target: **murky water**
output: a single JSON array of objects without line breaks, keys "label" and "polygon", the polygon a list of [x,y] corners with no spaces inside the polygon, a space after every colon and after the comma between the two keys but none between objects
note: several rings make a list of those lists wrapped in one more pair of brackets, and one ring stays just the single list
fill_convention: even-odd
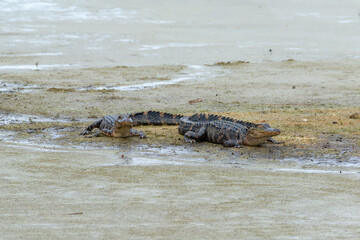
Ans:
[{"label": "murky water", "polygon": [[[0,49],[1,57],[6,57],[8,61],[0,69],[5,70],[36,69],[34,62],[39,61],[38,68],[43,69],[94,66],[174,64],[201,64],[222,61],[247,60],[253,62],[285,60],[291,58],[298,60],[357,59],[360,55],[358,25],[360,21],[358,1],[353,0],[334,2],[323,1],[307,3],[280,1],[272,2],[260,1],[241,3],[234,1],[218,2],[198,1],[194,4],[184,4],[180,1],[164,2],[134,1],[121,2],[108,0],[100,4],[93,1],[74,2],[74,1],[41,0],[29,2],[24,0],[5,0],[0,2]],[[15,58],[19,56],[29,57],[25,62],[17,62]]]}]

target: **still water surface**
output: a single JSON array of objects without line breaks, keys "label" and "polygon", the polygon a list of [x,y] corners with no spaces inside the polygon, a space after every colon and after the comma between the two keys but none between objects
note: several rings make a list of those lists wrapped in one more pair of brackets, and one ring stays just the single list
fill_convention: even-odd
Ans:
[{"label": "still water surface", "polygon": [[0,4],[0,56],[7,57],[10,61],[6,64],[8,69],[28,69],[34,63],[24,60],[20,63],[14,58],[21,56],[39,61],[39,66],[46,68],[97,66],[174,64],[201,64],[223,61],[244,60],[254,62],[286,60],[290,58],[298,60],[314,61],[330,59],[357,59],[360,55],[360,48],[358,44],[360,17],[358,10],[360,6],[356,0],[336,1],[240,1],[170,1],[114,1],[110,0],[99,2],[95,1],[43,0],[30,1],[22,0],[2,0]]}]

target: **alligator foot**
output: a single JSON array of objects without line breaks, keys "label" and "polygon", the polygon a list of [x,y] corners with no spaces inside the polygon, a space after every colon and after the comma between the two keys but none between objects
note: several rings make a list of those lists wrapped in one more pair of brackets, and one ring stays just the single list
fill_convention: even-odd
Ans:
[{"label": "alligator foot", "polygon": [[130,130],[130,135],[133,136],[139,136],[141,138],[145,138],[146,136],[146,134],[142,131],[137,130],[133,129]]},{"label": "alligator foot", "polygon": [[92,135],[88,135],[84,137],[86,138],[89,138],[98,137],[103,134],[105,133],[101,131],[98,132]]},{"label": "alligator foot", "polygon": [[88,135],[92,132],[88,130],[84,130],[83,132],[78,135]]},{"label": "alligator foot", "polygon": [[244,148],[244,145],[236,145],[238,146],[233,146],[236,148]]},{"label": "alligator foot", "polygon": [[196,140],[188,138],[189,137],[184,136],[184,140],[186,143],[190,143],[191,144],[196,143]]},{"label": "alligator foot", "polygon": [[275,144],[282,144],[285,142],[279,142],[273,139],[274,138],[270,138],[266,140],[269,142]]},{"label": "alligator foot", "polygon": [[238,142],[240,141],[230,139],[230,140],[225,141],[223,144],[224,147],[233,147],[240,148],[244,147],[243,145]]}]

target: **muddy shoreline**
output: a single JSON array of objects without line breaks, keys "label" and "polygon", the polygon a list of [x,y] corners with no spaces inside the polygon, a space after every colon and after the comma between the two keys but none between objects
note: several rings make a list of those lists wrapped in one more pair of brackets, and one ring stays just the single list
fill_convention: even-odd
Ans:
[{"label": "muddy shoreline", "polygon": [[[356,239],[359,219],[357,201],[360,195],[357,186],[360,175],[360,120],[348,117],[360,109],[358,81],[360,74],[359,62],[308,62],[288,61],[260,63],[228,62],[201,66],[169,65],[137,67],[116,67],[8,72],[0,75],[0,153],[3,167],[0,172],[0,213],[7,218],[1,223],[8,229],[2,234],[6,238],[57,238],[81,236],[91,239],[104,238],[176,238],[221,238],[225,239],[283,237],[297,236],[303,238],[324,237]],[[88,124],[105,115],[141,111],[149,109],[182,114],[201,113],[215,113],[252,122],[265,122],[283,131],[275,140],[286,142],[279,145],[266,144],[261,147],[227,148],[211,143],[186,144],[175,126],[136,126],[148,135],[144,140],[137,137],[119,139],[106,137],[88,138],[79,135]]]},{"label": "muddy shoreline", "polygon": [[[105,115],[148,110],[156,110],[181,114],[204,113],[216,113],[252,122],[266,122],[273,126],[282,130],[282,134],[278,137],[278,141],[286,141],[282,148],[282,154],[273,158],[294,158],[312,155],[317,158],[328,156],[335,158],[348,159],[359,157],[360,135],[359,119],[348,118],[352,113],[359,112],[360,101],[357,80],[360,75],[358,62],[337,63],[333,62],[301,62],[290,60],[284,62],[252,63],[240,61],[234,62],[223,62],[205,66],[170,66],[120,67],[29,71],[5,73],[1,75],[2,87],[0,108],[2,112],[4,124],[0,128],[5,131],[17,130],[20,134],[32,129],[44,129],[54,127],[73,128],[67,136],[74,143],[88,140],[80,138],[75,134],[92,121]],[[170,126],[141,128],[151,135],[142,142],[160,144],[168,142],[183,144],[180,137]],[[16,118],[25,120],[14,125],[6,122]],[[91,141],[108,141],[103,139],[92,139]],[[39,122],[36,117],[44,118]]]}]

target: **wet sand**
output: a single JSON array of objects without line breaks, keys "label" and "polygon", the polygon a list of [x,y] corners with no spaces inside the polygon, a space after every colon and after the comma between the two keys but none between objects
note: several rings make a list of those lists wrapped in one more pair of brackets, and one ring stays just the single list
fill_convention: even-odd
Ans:
[{"label": "wet sand", "polygon": [[1,200],[2,223],[6,230],[1,235],[5,238],[86,238],[90,239],[107,238],[179,238],[224,238],[228,239],[251,238],[290,238],[294,236],[304,239],[321,238],[356,239],[359,233],[358,229],[359,215],[358,200],[360,193],[358,189],[359,172],[334,172],[288,171],[277,169],[284,167],[279,164],[273,169],[259,169],[250,167],[214,166],[208,163],[181,166],[164,164],[152,166],[130,166],[122,165],[120,155],[87,150],[50,152],[22,148],[20,154],[17,147],[3,145]]},{"label": "wet sand", "polygon": [[[359,215],[357,183],[359,179],[359,119],[350,119],[349,115],[358,110],[359,103],[357,81],[359,74],[357,62],[336,63],[328,62],[315,63],[287,61],[276,63],[219,63],[203,67],[174,66],[120,67],[64,70],[43,70],[1,74],[4,83],[0,106],[2,110],[1,140],[1,212],[4,217],[2,224],[5,228],[2,236],[6,238],[44,238],[83,237],[92,239],[103,238],[207,238],[289,238],[295,236],[304,239],[323,237],[350,239],[357,239]],[[283,131],[276,139],[286,144],[276,145],[267,144],[260,148],[226,149],[219,145],[204,143],[189,145],[183,142],[175,127],[137,127],[149,135],[146,139],[133,138],[123,139],[105,138],[87,139],[77,135],[93,120],[104,115],[145,110],[151,109],[186,114],[197,112],[214,112],[253,122],[267,122]],[[202,100],[189,103],[193,99]]]},{"label": "wet sand", "polygon": [[[123,66],[106,68],[96,68],[29,71],[21,71],[1,74],[3,85],[9,84],[9,91],[4,90],[2,96],[7,101],[2,101],[0,106],[3,111],[28,114],[41,114],[47,116],[63,115],[78,118],[93,116],[101,117],[105,114],[114,114],[152,109],[167,110],[176,113],[207,112],[240,112],[250,110],[255,111],[290,108],[294,106],[309,108],[356,108],[360,103],[358,78],[360,74],[358,61],[335,62],[302,62],[289,60],[282,62],[254,63],[233,62],[229,63],[217,63],[202,66],[196,65],[185,66],[179,65],[169,65],[134,67]],[[195,99],[203,100],[195,104],[188,104]],[[12,89],[11,84],[16,86]]]},{"label": "wet sand", "polygon": [[[359,239],[358,223],[360,216],[358,183],[360,175],[360,120],[348,117],[360,110],[360,68],[357,30],[359,21],[355,1],[350,0],[335,4],[324,1],[308,4],[258,1],[239,4],[235,1],[216,2],[200,1],[191,6],[179,1],[169,3],[140,1],[124,3],[108,0],[103,3],[60,1],[44,2],[40,0],[30,3],[4,0],[0,4],[1,21],[0,34],[0,121],[0,191],[1,239],[71,238],[168,239],[262,239],[283,238],[315,239],[320,238]],[[275,139],[286,143],[278,145],[266,144],[262,147],[228,148],[209,143],[185,144],[175,126],[144,126],[136,128],[146,132],[147,138],[85,138],[78,135],[88,124],[105,115],[141,111],[149,109],[181,114],[202,113],[216,113],[252,122],[266,122],[283,132]]]}]

